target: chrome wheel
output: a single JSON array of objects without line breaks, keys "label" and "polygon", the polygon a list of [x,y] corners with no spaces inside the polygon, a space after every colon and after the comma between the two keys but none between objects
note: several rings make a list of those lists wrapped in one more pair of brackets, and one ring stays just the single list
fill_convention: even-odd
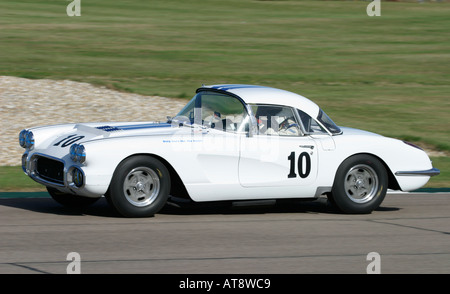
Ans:
[{"label": "chrome wheel", "polygon": [[160,211],[166,203],[171,188],[170,173],[164,164],[157,159],[150,156],[142,155],[136,155],[128,158],[121,162],[117,167],[114,173],[108,190],[105,196],[112,208],[121,215],[127,217],[149,217]]},{"label": "chrome wheel", "polygon": [[126,200],[134,206],[143,207],[153,203],[158,196],[160,191],[160,180],[158,176],[155,171],[150,168],[146,167],[139,167],[131,170],[124,179],[123,186],[123,190]]},{"label": "chrome wheel", "polygon": [[345,177],[345,181],[344,186],[346,195],[355,203],[366,203],[370,201],[377,195],[379,187],[379,180],[377,174],[372,167],[364,164],[360,164],[353,167],[348,171]]}]

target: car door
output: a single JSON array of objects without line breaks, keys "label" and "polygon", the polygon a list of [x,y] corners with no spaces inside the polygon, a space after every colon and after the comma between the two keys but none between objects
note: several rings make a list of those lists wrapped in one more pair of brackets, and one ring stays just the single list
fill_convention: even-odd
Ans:
[{"label": "car door", "polygon": [[290,107],[269,105],[255,105],[251,108],[258,126],[256,133],[251,136],[241,138],[241,145],[239,165],[239,178],[240,184],[244,187],[270,187],[293,186],[304,186],[313,185],[317,177],[318,159],[318,149],[315,140],[309,136],[304,136],[298,123],[296,115]]},{"label": "car door", "polygon": [[238,167],[241,137],[245,135],[245,121],[247,114],[244,104],[238,99],[227,94],[210,91],[202,91],[195,96],[192,102],[175,117],[174,121],[191,125],[191,133],[185,134],[173,141],[182,142],[183,149],[179,149],[181,156],[179,160],[183,162],[183,167],[191,170],[187,178],[188,185],[193,185],[200,190],[196,195],[204,195],[209,198],[211,194],[207,188],[214,189],[214,197],[227,191],[220,186],[235,185],[239,186]]}]

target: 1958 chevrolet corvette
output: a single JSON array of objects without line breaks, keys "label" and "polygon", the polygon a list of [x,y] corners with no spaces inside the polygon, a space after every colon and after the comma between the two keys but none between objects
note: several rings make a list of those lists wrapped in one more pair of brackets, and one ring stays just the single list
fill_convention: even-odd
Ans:
[{"label": "1958 chevrolet corvette", "polygon": [[360,130],[338,126],[311,100],[291,92],[268,87],[249,85],[215,85],[200,87],[191,101],[174,117],[165,122],[142,122],[84,123],[37,127],[21,130],[18,143],[25,149],[22,159],[22,166],[25,173],[37,182],[46,186],[49,193],[58,203],[70,206],[91,204],[104,195],[113,208],[125,217],[146,217],[158,213],[167,202],[169,195],[187,198],[195,202],[303,198],[317,198],[324,194],[344,213],[370,213],[382,203],[388,189],[406,191],[416,190],[426,184],[431,177],[440,173],[432,164],[426,153],[420,148],[410,143]]}]

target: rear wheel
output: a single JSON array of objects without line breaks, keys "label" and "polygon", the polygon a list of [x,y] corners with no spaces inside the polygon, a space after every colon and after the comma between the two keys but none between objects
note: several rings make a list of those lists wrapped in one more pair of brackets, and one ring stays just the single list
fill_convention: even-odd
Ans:
[{"label": "rear wheel", "polygon": [[369,213],[378,208],[384,199],[387,191],[388,179],[387,173],[383,164],[376,158],[370,155],[355,155],[345,160],[338,169],[336,174],[331,196],[334,203],[341,211],[348,213]]},{"label": "rear wheel", "polygon": [[145,217],[152,216],[160,210],[165,204],[169,195],[170,189],[170,178],[169,173],[165,165],[155,158],[148,156],[137,156],[127,159],[118,166],[113,176],[110,187],[106,196],[110,204],[114,207],[117,212],[126,217]]},{"label": "rear wheel", "polygon": [[50,195],[55,201],[64,206],[70,208],[83,208],[88,206],[96,202],[99,198],[95,198],[79,196],[71,194],[61,192],[56,189],[48,187],[47,186],[47,190]]}]

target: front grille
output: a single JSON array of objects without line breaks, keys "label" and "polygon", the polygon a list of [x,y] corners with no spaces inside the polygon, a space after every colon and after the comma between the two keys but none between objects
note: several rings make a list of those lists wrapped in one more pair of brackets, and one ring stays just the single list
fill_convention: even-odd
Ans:
[{"label": "front grille", "polygon": [[36,172],[37,176],[44,180],[58,184],[63,185],[64,183],[64,163],[60,161],[52,159],[45,157],[39,156],[36,161]]}]

